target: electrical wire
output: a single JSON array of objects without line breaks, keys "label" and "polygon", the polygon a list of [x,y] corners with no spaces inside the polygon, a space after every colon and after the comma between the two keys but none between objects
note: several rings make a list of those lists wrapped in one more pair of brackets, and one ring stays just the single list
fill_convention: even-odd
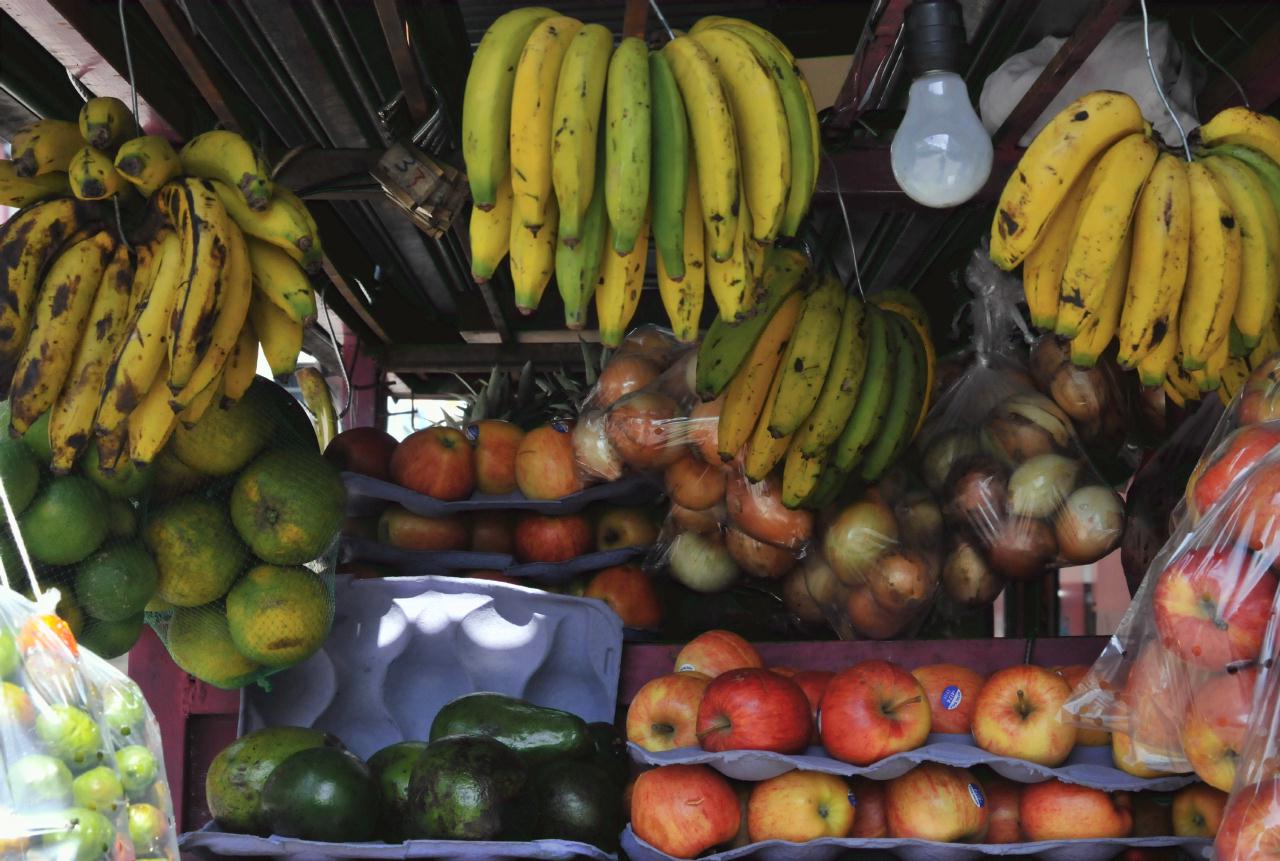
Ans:
[{"label": "electrical wire", "polygon": [[[1246,92],[1240,83],[1223,64],[1218,61],[1213,55],[1206,50],[1200,42],[1193,17],[1190,24],[1190,32],[1193,43],[1197,50],[1205,59],[1209,63],[1233,84],[1237,91],[1245,108],[1253,108]],[[1227,22],[1223,18],[1224,25]]]},{"label": "electrical wire", "polygon": [[842,217],[850,249],[853,267],[854,282],[861,297],[865,302],[866,295],[860,275],[857,250],[852,231],[851,222],[849,218],[840,183],[838,171],[834,162],[829,154],[824,151],[823,155],[834,179],[836,197]]},{"label": "electrical wire", "polygon": [[656,0],[649,0],[650,7],[666,32],[670,40],[674,40],[676,36],[667,19],[660,8]]},{"label": "electrical wire", "polygon": [[135,130],[135,136],[140,136],[139,103],[137,90],[135,81],[134,70],[125,11],[125,0],[119,0],[118,8],[122,39],[124,48],[128,78],[131,94],[132,107]]},{"label": "electrical wire", "polygon": [[1167,97],[1156,70],[1150,46],[1150,23],[1146,0],[1140,0],[1140,5],[1143,28],[1143,43],[1148,67],[1153,85],[1166,111],[1172,120],[1181,138],[1181,143],[1187,162],[1193,161],[1187,133]]}]

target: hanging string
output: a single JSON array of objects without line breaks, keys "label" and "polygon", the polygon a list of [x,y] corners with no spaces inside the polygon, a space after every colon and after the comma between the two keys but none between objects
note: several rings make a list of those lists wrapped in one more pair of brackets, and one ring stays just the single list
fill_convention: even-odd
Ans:
[{"label": "hanging string", "polygon": [[860,276],[856,244],[854,239],[851,225],[843,195],[839,177],[839,173],[834,162],[829,154],[824,151],[823,156],[827,165],[830,169],[835,183],[835,193],[843,221],[852,259],[854,281],[860,296],[865,302],[866,296]]},{"label": "hanging string", "polygon": [[[0,505],[3,509],[5,520],[14,539],[14,545],[18,552],[32,591],[32,598],[39,603],[42,593],[36,577],[34,568],[21,534],[17,517],[10,501],[4,482],[0,482]],[[0,578],[6,587],[11,587],[11,580],[0,561]]]},{"label": "hanging string", "polygon": [[1140,0],[1140,5],[1143,27],[1143,43],[1148,67],[1153,85],[1166,111],[1172,120],[1180,136],[1182,148],[1187,162],[1192,161],[1192,155],[1188,140],[1187,133],[1167,97],[1154,64],[1150,43],[1150,23],[1146,0]]},{"label": "hanging string", "polygon": [[135,136],[141,136],[139,113],[139,103],[136,85],[125,11],[125,0],[119,0],[118,7],[122,38],[126,61],[126,67],[131,94],[131,101],[135,130]]},{"label": "hanging string", "polygon": [[1190,24],[1190,32],[1193,43],[1199,53],[1216,69],[1233,84],[1239,95],[1242,103],[1247,108],[1253,108],[1244,88],[1228,69],[1203,47],[1198,37],[1194,16]]},{"label": "hanging string", "polygon": [[667,34],[670,40],[674,40],[676,36],[667,19],[660,8],[656,0],[649,0],[649,5],[652,10]]}]

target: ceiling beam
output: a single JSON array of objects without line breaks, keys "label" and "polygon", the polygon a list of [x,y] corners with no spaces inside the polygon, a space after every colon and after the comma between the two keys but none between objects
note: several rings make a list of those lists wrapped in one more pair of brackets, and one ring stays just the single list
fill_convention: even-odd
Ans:
[{"label": "ceiling beam", "polygon": [[1077,25],[1008,116],[992,138],[996,148],[1016,148],[1023,137],[1115,24],[1132,5],[1133,0],[1094,0]]},{"label": "ceiling beam", "polygon": [[888,61],[894,50],[905,16],[905,10],[912,0],[889,0],[874,28],[872,38],[859,58],[856,52],[845,80],[834,102],[828,123],[831,128],[840,130],[849,129],[857,118],[857,108],[871,84],[877,70]]},{"label": "ceiling beam", "polygon": [[402,13],[399,0],[374,0],[374,5],[396,74],[401,86],[403,98],[410,118],[410,126],[415,129],[427,119],[430,108],[428,97],[409,40],[409,31]]},{"label": "ceiling beam", "polygon": [[[817,196],[832,196],[838,187],[846,201],[855,201],[869,209],[892,210],[929,210],[905,196],[893,175],[888,146],[865,146],[834,153],[824,160],[831,163],[823,165]],[[995,200],[998,196],[1019,158],[1020,152],[1005,149],[995,151],[991,173],[987,182],[971,201],[979,203]],[[830,174],[834,167],[835,175]]]},{"label": "ceiling beam", "polygon": [[163,0],[141,0],[142,6],[177,59],[186,70],[197,90],[213,111],[218,120],[229,129],[239,132],[241,127],[211,75],[210,71],[199,58],[194,46],[184,32]]},{"label": "ceiling beam", "polygon": [[[1248,102],[1255,110],[1264,111],[1280,99],[1280,51],[1275,47],[1280,40],[1280,21],[1273,24],[1253,41],[1250,47],[1229,66],[1230,75],[1238,81]],[[1216,70],[1200,94],[1199,105],[1203,116],[1207,118],[1226,107],[1242,104],[1240,91],[1228,76]]]},{"label": "ceiling beam", "polygon": [[422,374],[439,373],[485,373],[495,366],[515,370],[532,361],[535,368],[556,368],[581,364],[583,356],[579,344],[522,343],[517,345],[487,344],[426,345],[422,344],[390,344],[376,351],[376,359],[380,367],[389,372]]},{"label": "ceiling beam", "polygon": [[[0,0],[0,8],[68,70],[71,75],[96,96],[111,96],[131,105],[132,89],[127,78],[109,62],[92,42],[82,34],[83,17],[74,14],[67,0]],[[144,132],[163,136],[178,142],[183,136],[139,93],[137,119]]]}]

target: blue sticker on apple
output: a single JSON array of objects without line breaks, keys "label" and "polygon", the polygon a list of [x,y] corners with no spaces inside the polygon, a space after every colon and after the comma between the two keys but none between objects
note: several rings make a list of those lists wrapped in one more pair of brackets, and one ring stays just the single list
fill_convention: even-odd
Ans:
[{"label": "blue sticker on apple", "polygon": [[962,699],[962,692],[959,687],[953,685],[949,685],[943,689],[940,695],[940,700],[941,704],[945,710],[954,710],[960,706]]},{"label": "blue sticker on apple", "polygon": [[857,804],[857,799],[855,793],[851,791],[847,796],[850,806],[856,808]]},{"label": "blue sticker on apple", "polygon": [[475,443],[478,440],[480,431],[477,424],[472,423],[466,426],[464,433],[468,440]]},{"label": "blue sticker on apple", "polygon": [[982,808],[985,806],[985,798],[980,787],[974,783],[970,783],[967,788],[971,798],[977,807]]},{"label": "blue sticker on apple", "polygon": [[568,423],[564,421],[557,420],[550,423],[552,428],[558,432],[563,433],[570,433],[570,427]]}]

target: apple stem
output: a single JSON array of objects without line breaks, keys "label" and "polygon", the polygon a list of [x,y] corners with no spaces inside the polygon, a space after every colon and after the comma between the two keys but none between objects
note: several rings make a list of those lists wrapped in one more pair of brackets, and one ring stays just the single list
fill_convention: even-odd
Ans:
[{"label": "apple stem", "polygon": [[1021,689],[1017,690],[1018,706],[1018,712],[1024,717],[1028,716],[1029,710],[1026,700],[1025,692]]},{"label": "apple stem", "polygon": [[674,725],[667,723],[655,723],[651,725],[652,731],[656,734],[660,734],[664,735],[668,734],[672,734],[676,731]]},{"label": "apple stem", "polygon": [[703,731],[696,733],[696,737],[700,742],[708,735],[728,729],[732,728],[732,723],[725,716],[719,716],[713,724]]}]

